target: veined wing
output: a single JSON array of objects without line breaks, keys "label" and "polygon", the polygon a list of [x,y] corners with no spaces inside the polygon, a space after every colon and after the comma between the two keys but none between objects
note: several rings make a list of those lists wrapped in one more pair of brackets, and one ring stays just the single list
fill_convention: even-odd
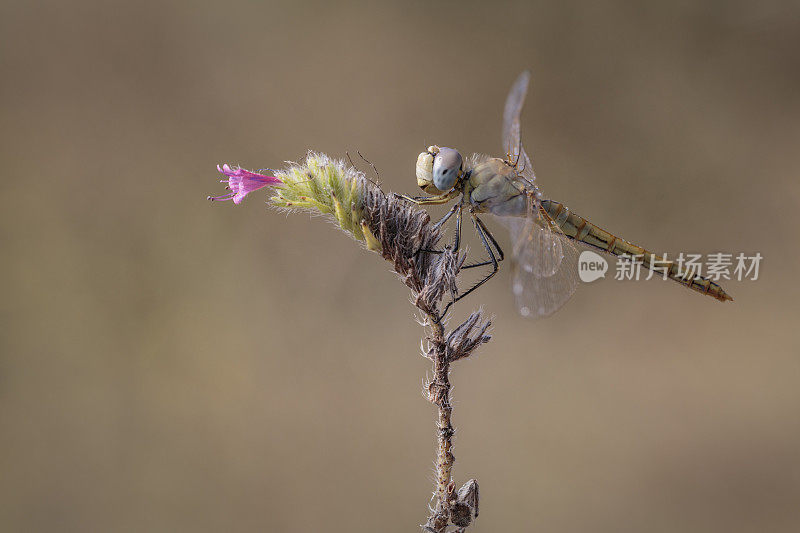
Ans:
[{"label": "veined wing", "polygon": [[578,270],[579,251],[575,245],[541,209],[534,197],[528,195],[528,216],[516,217],[498,217],[510,231],[514,269],[512,287],[518,309],[521,315],[532,318],[549,316],[563,306],[575,292],[579,281]]},{"label": "veined wing", "polygon": [[[513,186],[525,194],[525,216],[510,217],[500,216],[501,221],[509,228],[513,249],[514,271],[512,288],[520,313],[524,316],[534,317],[549,316],[565,304],[574,293],[578,284],[578,263],[579,253],[573,241],[566,236],[540,207],[532,162],[522,145],[520,129],[520,118],[530,79],[530,72],[524,71],[518,76],[508,95],[504,109],[502,137],[503,145],[519,175]],[[499,215],[513,211],[499,206],[492,211]]]},{"label": "veined wing", "polygon": [[529,71],[523,71],[518,77],[512,86],[506,100],[503,117],[502,140],[503,148],[508,155],[512,163],[516,163],[517,167],[525,178],[532,182],[535,180],[532,162],[521,143],[520,120],[521,113],[529,85],[530,75]]}]

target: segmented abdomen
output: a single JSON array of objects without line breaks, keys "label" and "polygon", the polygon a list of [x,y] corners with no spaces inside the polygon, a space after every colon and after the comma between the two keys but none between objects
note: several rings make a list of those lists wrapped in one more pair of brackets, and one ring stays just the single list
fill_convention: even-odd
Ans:
[{"label": "segmented abdomen", "polygon": [[668,268],[667,277],[689,288],[722,301],[734,299],[724,291],[720,285],[704,277],[693,275],[685,269],[681,270],[678,264],[672,261],[665,261],[655,254],[639,246],[618,237],[598,227],[579,215],[572,212],[562,204],[555,201],[543,199],[540,204],[550,217],[568,237],[605,252],[618,256],[634,256],[645,267],[663,275],[664,269]]}]

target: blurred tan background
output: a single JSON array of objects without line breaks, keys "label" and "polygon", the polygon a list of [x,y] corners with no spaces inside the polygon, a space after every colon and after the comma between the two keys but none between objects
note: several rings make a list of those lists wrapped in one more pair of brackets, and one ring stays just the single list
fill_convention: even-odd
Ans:
[{"label": "blurred tan background", "polygon": [[479,478],[482,512],[473,531],[626,532],[787,532],[800,530],[800,352],[797,272],[800,187],[800,9],[796,3],[715,2],[625,3],[275,3],[235,2],[4,2],[0,8],[2,127],[2,333],[0,340],[0,528],[4,531],[416,531],[426,517],[434,453],[433,409],[419,394],[429,363],[418,355],[419,329],[406,290],[384,263],[325,222],[266,210],[262,190],[240,205],[207,203],[205,196],[223,192],[214,166],[225,161],[249,168],[278,167],[312,148],[339,157],[358,149],[377,165],[387,189],[414,194],[414,158],[428,143],[499,154],[502,101],[514,77],[526,67],[534,74],[522,126],[544,192],[627,239],[665,252],[762,252],[761,280],[723,283],[737,301],[723,305],[667,282],[600,282],[582,287],[563,311],[547,321],[529,322],[515,315],[507,270],[457,309],[457,317],[480,305],[495,316],[494,341],[455,368],[456,482]]}]

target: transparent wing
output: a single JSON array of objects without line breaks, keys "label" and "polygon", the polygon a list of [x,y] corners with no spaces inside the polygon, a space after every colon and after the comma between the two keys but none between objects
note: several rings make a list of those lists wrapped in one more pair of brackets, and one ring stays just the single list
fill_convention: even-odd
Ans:
[{"label": "transparent wing", "polygon": [[523,71],[518,77],[512,86],[507,97],[504,110],[503,119],[502,140],[504,148],[519,144],[519,127],[516,128],[516,139],[513,139],[513,124],[519,120],[529,84],[530,74],[528,71]]},{"label": "transparent wing", "polygon": [[514,269],[512,287],[518,309],[521,315],[534,318],[548,316],[552,314],[563,306],[575,292],[579,281],[578,268],[579,251],[574,242],[561,232],[539,208],[535,198],[529,197],[530,210],[527,217],[497,217],[501,222],[508,227],[511,238]]},{"label": "transparent wing", "polygon": [[[512,288],[520,313],[524,316],[533,317],[549,316],[564,305],[574,293],[578,284],[578,264],[579,252],[575,245],[541,209],[538,202],[532,162],[522,145],[520,129],[520,118],[530,79],[530,72],[524,71],[518,77],[512,86],[506,101],[503,117],[502,142],[511,162],[516,166],[519,178],[513,185],[520,192],[525,193],[524,206],[510,204],[523,198],[507,195],[505,202],[490,209],[510,231],[514,269]],[[514,217],[502,216],[511,213],[523,215]]]},{"label": "transparent wing", "polygon": [[512,162],[516,164],[522,175],[532,182],[535,180],[532,161],[521,144],[520,121],[521,113],[529,85],[530,75],[529,71],[523,71],[517,78],[508,94],[505,105],[503,117],[502,139],[503,147]]}]

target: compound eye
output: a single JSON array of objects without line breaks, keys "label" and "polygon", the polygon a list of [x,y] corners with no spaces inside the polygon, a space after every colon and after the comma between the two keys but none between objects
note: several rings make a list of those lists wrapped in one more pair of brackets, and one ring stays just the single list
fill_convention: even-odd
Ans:
[{"label": "compound eye", "polygon": [[453,188],[461,172],[463,160],[459,152],[455,149],[442,147],[434,158],[432,171],[434,186],[441,191],[446,192]]}]

